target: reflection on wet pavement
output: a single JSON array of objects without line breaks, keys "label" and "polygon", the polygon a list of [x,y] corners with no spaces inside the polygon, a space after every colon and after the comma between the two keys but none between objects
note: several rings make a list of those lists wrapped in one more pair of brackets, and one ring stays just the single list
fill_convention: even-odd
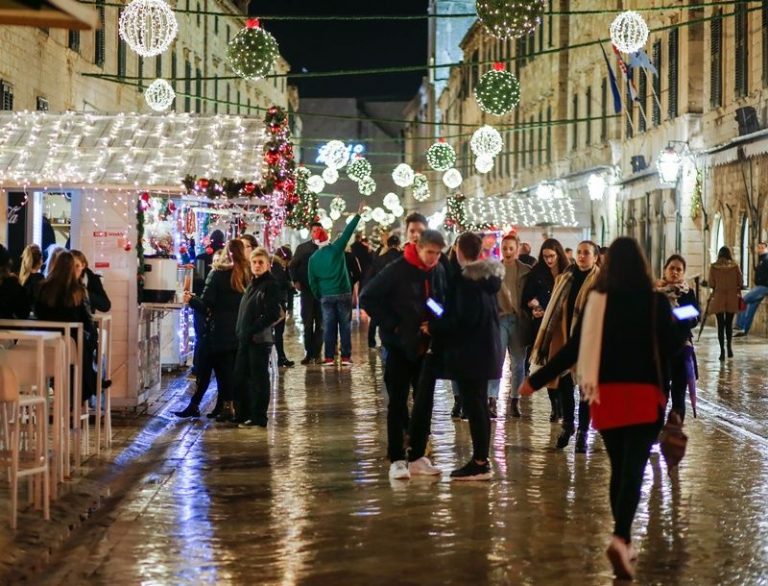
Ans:
[{"label": "reflection on wet pavement", "polygon": [[[269,430],[239,430],[202,421],[170,423],[167,452],[118,505],[111,523],[84,526],[39,583],[100,584],[449,584],[488,583],[529,584],[607,584],[613,579],[604,552],[612,526],[607,498],[608,460],[600,438],[594,433],[587,457],[551,449],[559,429],[548,422],[549,402],[542,392],[523,404],[524,419],[496,421],[492,449],[494,482],[453,484],[445,479],[390,483],[387,477],[385,419],[386,402],[378,355],[366,352],[364,332],[358,333],[354,368],[296,367],[284,372],[275,391]],[[763,364],[743,353],[721,371],[710,339],[702,351],[702,398],[712,405],[686,427],[691,440],[676,485],[671,482],[660,454],[652,454],[635,528],[638,551],[638,584],[755,584],[768,582],[767,441],[721,424],[713,414],[717,402],[763,423],[768,415]],[[451,390],[441,384],[437,390],[432,430],[434,461],[445,473],[468,460],[471,451],[468,424],[450,420]],[[287,344],[293,358],[302,354],[294,335]],[[191,425],[194,433],[178,433]]]}]

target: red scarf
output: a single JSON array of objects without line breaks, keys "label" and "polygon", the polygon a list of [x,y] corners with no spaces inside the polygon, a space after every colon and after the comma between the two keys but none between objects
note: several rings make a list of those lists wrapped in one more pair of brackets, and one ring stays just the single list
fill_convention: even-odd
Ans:
[{"label": "red scarf", "polygon": [[423,263],[418,254],[416,245],[412,243],[406,243],[404,250],[404,257],[407,262],[413,266],[425,272],[430,272],[435,267],[429,267]]}]

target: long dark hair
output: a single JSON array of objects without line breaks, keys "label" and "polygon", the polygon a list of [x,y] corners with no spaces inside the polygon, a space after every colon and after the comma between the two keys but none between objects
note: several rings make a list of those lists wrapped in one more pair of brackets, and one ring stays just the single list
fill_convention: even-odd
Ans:
[{"label": "long dark hair", "polygon": [[537,266],[540,265],[549,271],[549,268],[544,260],[543,253],[545,249],[554,251],[557,255],[558,274],[562,273],[570,266],[570,262],[567,257],[561,243],[557,239],[549,238],[542,243],[539,254]]},{"label": "long dark hair", "polygon": [[249,263],[245,256],[245,248],[243,242],[239,239],[232,239],[227,244],[226,251],[233,265],[231,280],[231,284],[232,288],[239,292],[243,292],[251,278]]},{"label": "long dark hair", "polygon": [[63,306],[68,307],[76,307],[82,304],[86,297],[86,289],[78,280],[75,273],[75,264],[74,257],[70,252],[63,250],[58,254],[49,274],[41,285],[38,298],[41,303],[49,307]]},{"label": "long dark hair", "polygon": [[731,261],[733,260],[732,253],[729,247],[724,246],[719,249],[717,257],[718,261],[720,259]]},{"label": "long dark hair", "polygon": [[651,292],[653,288],[653,282],[649,265],[644,253],[635,239],[628,237],[618,237],[609,247],[605,262],[600,272],[595,286],[595,290],[605,293],[621,291],[646,291]]}]

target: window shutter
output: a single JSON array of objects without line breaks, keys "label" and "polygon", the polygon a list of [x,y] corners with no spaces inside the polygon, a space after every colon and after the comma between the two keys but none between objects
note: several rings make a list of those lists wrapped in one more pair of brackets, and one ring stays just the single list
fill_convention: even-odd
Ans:
[{"label": "window shutter", "polygon": [[156,67],[155,76],[157,78],[161,78],[163,77],[162,68],[162,55],[158,55],[155,59],[155,63]]},{"label": "window shutter", "polygon": [[79,52],[80,48],[80,30],[68,30],[68,48],[74,51]]},{"label": "window shutter", "polygon": [[536,158],[539,166],[543,163],[543,120],[542,113],[540,110],[538,117],[538,132],[536,148],[537,154]]},{"label": "window shutter", "polygon": [[138,76],[137,85],[138,91],[142,91],[144,87],[143,79],[144,65],[144,60],[141,56],[137,56],[137,78]]},{"label": "window shutter", "polygon": [[714,17],[710,23],[710,35],[711,39],[710,48],[710,105],[714,108],[722,106],[722,56],[721,52],[722,48],[722,9],[717,9]]},{"label": "window shutter", "polygon": [[36,99],[36,110],[39,111],[49,111],[49,103],[47,99],[39,95]]},{"label": "window shutter", "polygon": [[661,41],[657,40],[653,45],[653,64],[658,74],[652,77],[652,86],[655,93],[653,97],[653,112],[652,117],[654,126],[658,126],[661,122],[661,110],[660,106],[661,92],[662,49],[661,45]]},{"label": "window shutter", "polygon": [[735,94],[737,98],[746,96],[748,92],[748,25],[747,6],[745,2],[739,0],[735,7],[735,16],[734,20],[735,30]]},{"label": "window shutter", "polygon": [[529,138],[528,161],[530,166],[534,166],[534,128],[535,120],[532,115],[529,120],[529,132],[528,130]]},{"label": "window shutter", "polygon": [[177,87],[177,83],[176,79],[178,71],[178,67],[177,56],[176,51],[172,49],[171,58],[171,85],[175,91]]},{"label": "window shutter", "polygon": [[13,96],[13,87],[8,83],[4,81],[0,81],[0,110],[8,111],[13,110],[14,101]]},{"label": "window shutter", "polygon": [[185,72],[184,91],[185,95],[184,104],[184,112],[191,112],[191,97],[192,89],[191,85],[192,69],[190,61],[185,61]]},{"label": "window shutter", "polygon": [[586,144],[589,145],[592,143],[592,90],[591,86],[587,88],[585,97],[586,103],[586,112],[585,114],[587,119],[586,124]]},{"label": "window shutter", "polygon": [[631,138],[633,134],[634,102],[632,100],[632,96],[630,87],[630,83],[625,83],[626,87],[627,120],[626,125],[626,138]]},{"label": "window shutter", "polygon": [[608,80],[604,77],[601,82],[601,106],[600,139],[601,143],[605,143],[607,140],[607,123],[608,101]]},{"label": "window shutter", "polygon": [[669,64],[668,71],[668,115],[670,119],[676,118],[678,114],[678,81],[679,41],[679,29],[676,28],[670,31],[668,42],[669,55],[668,60]]},{"label": "window shutter", "polygon": [[[637,69],[639,78],[638,91],[639,109],[646,109],[648,91],[647,90],[647,75],[645,69]],[[645,132],[647,129],[647,121],[641,110],[639,121],[639,132]]]},{"label": "window shutter", "polygon": [[768,87],[768,0],[763,0],[762,15],[762,71],[763,87]]},{"label": "window shutter", "polygon": [[105,13],[104,0],[97,0],[97,6],[99,18],[99,26],[95,32],[95,47],[94,62],[98,67],[103,67],[105,60]]},{"label": "window shutter", "polygon": [[202,93],[202,73],[199,67],[196,71],[196,81],[195,90],[196,100],[195,109],[196,113],[201,113],[202,109],[202,99],[201,101]]},{"label": "window shutter", "polygon": [[575,121],[571,123],[572,133],[572,148],[577,149],[579,145],[578,142],[578,122],[576,122],[579,116],[579,109],[578,96],[576,93],[572,98],[572,119]]},{"label": "window shutter", "polygon": [[546,157],[547,163],[552,163],[552,129],[551,125],[552,115],[552,111],[551,106],[548,106],[547,111],[547,117],[546,140]]}]

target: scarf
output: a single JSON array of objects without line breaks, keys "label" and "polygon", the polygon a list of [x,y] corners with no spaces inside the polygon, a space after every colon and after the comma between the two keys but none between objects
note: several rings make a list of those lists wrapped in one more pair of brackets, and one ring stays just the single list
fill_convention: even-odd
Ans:
[{"label": "scarf", "polygon": [[407,262],[411,265],[425,272],[431,272],[434,267],[430,267],[423,263],[421,259],[418,255],[417,249],[416,245],[412,243],[407,243],[404,249],[404,257]]},{"label": "scarf", "polygon": [[661,280],[656,290],[664,294],[667,298],[673,308],[679,307],[679,298],[691,291],[688,283],[684,281],[678,284],[670,284],[663,280]]},{"label": "scarf", "polygon": [[607,295],[593,290],[588,297],[583,317],[577,366],[577,379],[580,391],[584,399],[592,403],[599,403],[599,380],[605,313],[607,302]]}]

